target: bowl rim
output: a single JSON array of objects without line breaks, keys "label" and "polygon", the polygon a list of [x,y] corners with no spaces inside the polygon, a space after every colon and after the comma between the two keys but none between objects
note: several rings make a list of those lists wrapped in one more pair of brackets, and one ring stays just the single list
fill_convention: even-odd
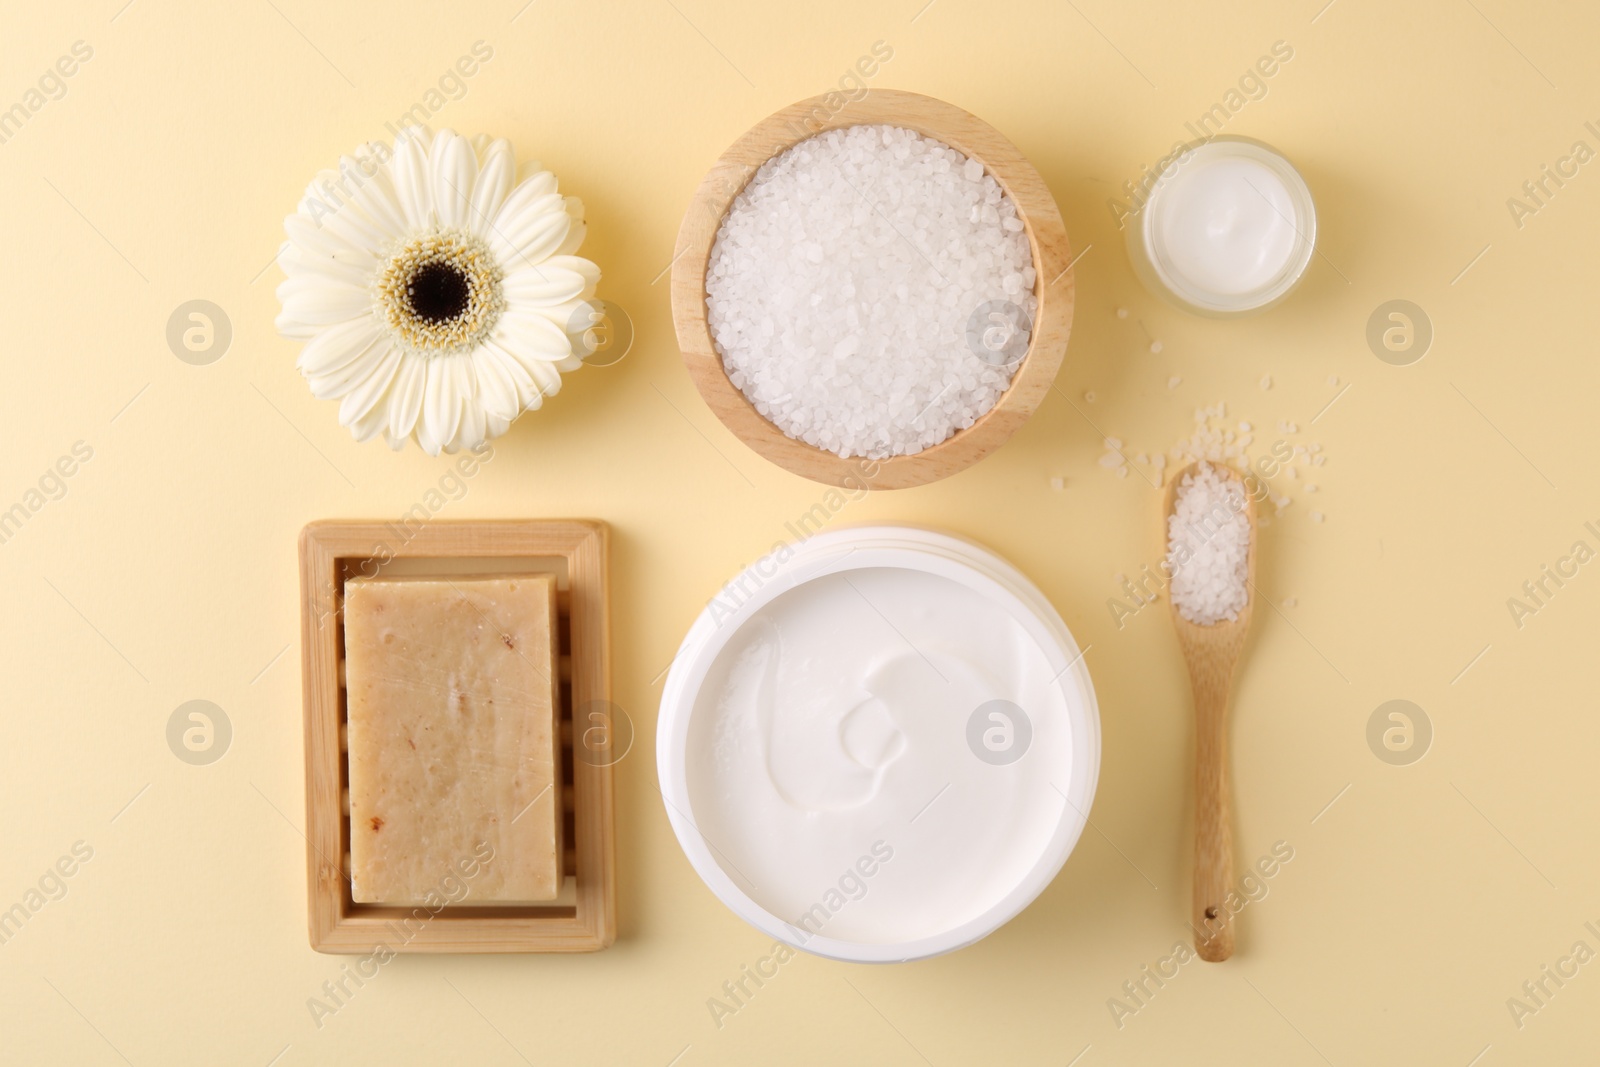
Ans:
[{"label": "bowl rim", "polygon": [[[712,599],[691,626],[669,669],[658,712],[657,769],[663,801],[676,838],[697,874],[722,902],[750,925],[794,948],[843,962],[888,963],[927,958],[964,948],[1000,928],[1033,902],[1059,873],[1086,828],[1097,785],[1101,756],[1098,702],[1080,648],[1049,600],[1015,566],[980,544],[943,531],[913,525],[875,524],[831,529],[795,545],[781,545],[742,571],[727,588],[747,589],[746,577],[754,580],[753,590],[733,608]],[[1037,643],[1058,673],[1055,680],[1065,711],[1069,750],[1067,765],[1051,776],[1064,802],[1057,826],[1026,876],[985,912],[940,933],[903,942],[873,943],[804,935],[749,896],[726,872],[693,819],[687,758],[690,724],[703,683],[732,636],[761,608],[808,581],[842,571],[881,566],[903,566],[948,578],[997,600]]]},{"label": "bowl rim", "polygon": [[[838,93],[823,94],[793,103],[762,120],[734,141],[702,179],[680,224],[671,271],[671,297],[674,325],[684,363],[702,398],[725,426],[758,454],[792,473],[829,485],[875,489],[905,488],[935,481],[968,467],[997,449],[1031,416],[1053,384],[1064,357],[1075,305],[1074,258],[1059,208],[1040,174],[1013,144],[990,125],[965,110],[935,98],[901,90],[873,88],[858,100],[835,104]],[[877,460],[860,456],[845,458],[790,437],[759,413],[725,373],[707,324],[705,281],[711,250],[725,213],[762,163],[800,142],[827,130],[878,124],[906,127],[950,146],[979,161],[1016,206],[1033,258],[1037,306],[1028,350],[996,404],[969,427],[918,453]]]}]

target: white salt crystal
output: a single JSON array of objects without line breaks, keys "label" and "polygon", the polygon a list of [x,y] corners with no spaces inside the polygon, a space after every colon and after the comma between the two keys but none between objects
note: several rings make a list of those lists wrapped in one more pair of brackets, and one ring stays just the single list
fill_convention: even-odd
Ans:
[{"label": "white salt crystal", "polygon": [[761,413],[789,436],[842,455],[881,458],[923,451],[973,423],[992,408],[1011,383],[1037,305],[1031,249],[1014,205],[979,162],[914,131],[888,126],[855,126],[817,134],[764,163],[727,211],[713,247],[706,278],[708,327],[729,378]]},{"label": "white salt crystal", "polygon": [[1263,391],[1272,389],[1273,382],[1271,376],[1267,375],[1261,379],[1260,386]]},{"label": "white salt crystal", "polygon": [[1158,340],[1153,340],[1149,346],[1149,351],[1153,353],[1160,353],[1163,349],[1163,343]]},{"label": "white salt crystal", "polygon": [[1167,385],[1169,389],[1175,389],[1182,382],[1182,378],[1178,376],[1173,376],[1169,378]]},{"label": "white salt crystal", "polygon": [[1325,516],[1319,511],[1311,511],[1309,514],[1312,522],[1319,523],[1324,522]]},{"label": "white salt crystal", "polygon": [[1293,597],[1284,598],[1283,606],[1287,608],[1293,608],[1297,606],[1298,602],[1297,598]]},{"label": "white salt crystal", "polygon": [[1340,379],[1336,376],[1329,376],[1327,382],[1330,387],[1337,387],[1340,383]]},{"label": "white salt crystal", "polygon": [[1058,491],[1065,489],[1066,481],[1064,477],[1057,476],[1050,479],[1051,488]]},{"label": "white salt crystal", "polygon": [[1184,475],[1175,499],[1173,514],[1168,518],[1168,567],[1172,574],[1171,601],[1182,617],[1195,625],[1209,626],[1225,619],[1234,620],[1248,601],[1248,562],[1250,546],[1250,529],[1243,486],[1237,478],[1225,476],[1209,464],[1202,464],[1194,471]]},{"label": "white salt crystal", "polygon": [[1318,491],[1318,485],[1314,483],[1308,483],[1305,487],[1305,491],[1308,493],[1314,493]]},{"label": "white salt crystal", "polygon": [[1127,308],[1118,308],[1115,313],[1119,319],[1124,319],[1128,318],[1129,312]]},{"label": "white salt crystal", "polygon": [[1109,449],[1116,450],[1120,450],[1123,445],[1123,441],[1117,437],[1107,437],[1104,441],[1105,446]]},{"label": "white salt crystal", "polygon": [[1096,399],[1096,394],[1091,389],[1083,394],[1083,399],[1088,403],[1094,403]]}]

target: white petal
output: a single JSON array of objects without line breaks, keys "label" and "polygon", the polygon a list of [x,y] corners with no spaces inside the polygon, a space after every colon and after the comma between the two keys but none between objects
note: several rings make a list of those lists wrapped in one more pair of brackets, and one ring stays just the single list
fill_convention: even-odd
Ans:
[{"label": "white petal", "polygon": [[571,270],[553,267],[548,262],[510,272],[503,278],[502,291],[511,304],[533,304],[544,305],[561,303],[578,298],[588,286],[588,281],[583,275]]},{"label": "white petal", "polygon": [[585,290],[581,295],[585,297],[592,297],[601,278],[601,271],[598,265],[585,258],[569,255],[550,256],[540,267],[551,267],[573,271],[583,276],[586,280]]},{"label": "white petal", "polygon": [[480,404],[474,401],[469,401],[464,406],[462,419],[455,437],[450,444],[446,446],[446,451],[453,453],[462,448],[473,449],[481,447],[485,439],[486,415]]},{"label": "white petal", "polygon": [[417,127],[408,127],[396,141],[395,150],[388,166],[396,197],[411,230],[424,230],[430,228],[433,218],[433,206],[428,184],[427,151],[428,136]]},{"label": "white petal", "polygon": [[498,139],[488,146],[485,158],[473,189],[469,213],[469,229],[478,236],[486,236],[510,189],[515,165],[513,152],[508,140]]},{"label": "white petal", "polygon": [[419,441],[424,428],[427,433],[427,439],[435,444],[430,454],[438,455],[438,449],[452,440],[459,425],[462,399],[457,395],[456,380],[449,366],[452,357],[435,357],[429,360],[428,374],[419,430]]},{"label": "white petal", "polygon": [[419,419],[414,431],[417,442],[424,452],[431,456],[437,456],[440,452],[440,444],[432,436],[428,430],[424,419]]},{"label": "white petal", "polygon": [[382,361],[360,382],[345,395],[341,403],[339,417],[341,425],[354,430],[357,441],[369,440],[387,421],[387,394],[403,356],[399,350],[391,348]]},{"label": "white petal", "polygon": [[284,315],[299,322],[318,325],[330,325],[370,314],[372,310],[372,299],[365,290],[340,283],[324,281],[313,277],[297,277],[288,279],[278,287],[277,293],[282,303]]},{"label": "white petal", "polygon": [[340,399],[366,381],[369,376],[378,371],[390,353],[392,347],[387,337],[380,337],[377,341],[359,354],[355,359],[326,374],[307,375],[307,380],[313,395],[319,399]]},{"label": "white petal", "polygon": [[274,320],[275,327],[282,337],[289,340],[305,342],[314,337],[321,331],[322,327],[300,322],[280,313]]},{"label": "white petal", "polygon": [[507,197],[494,218],[495,228],[502,228],[510,221],[521,215],[529,205],[542,198],[556,193],[558,186],[557,178],[549,172],[539,172],[518,184]]},{"label": "white petal", "polygon": [[[525,370],[538,388],[540,395],[554,395],[559,391],[561,384],[561,374],[549,360],[539,358],[502,343],[499,348]],[[536,402],[526,405],[530,410],[539,406]],[[492,340],[484,342],[487,346],[498,343]]]},{"label": "white petal", "polygon": [[372,258],[370,252],[358,249],[340,236],[331,231],[320,228],[314,220],[304,215],[296,214],[285,217],[284,224],[286,233],[291,243],[309,255],[318,256],[338,256],[353,252]]},{"label": "white petal", "polygon": [[329,170],[320,181],[330,187],[326,193],[312,189],[300,206],[300,213],[322,230],[326,230],[353,247],[372,250],[387,244],[389,238],[380,226],[373,222],[360,207],[344,196],[333,184],[339,176]]},{"label": "white petal", "polygon": [[323,328],[302,348],[296,364],[302,374],[323,376],[331,374],[351,362],[380,337],[379,326],[371,316],[365,316]]},{"label": "white petal", "polygon": [[531,303],[513,308],[512,313],[528,318],[543,318],[550,322],[566,336],[573,349],[583,348],[581,342],[571,341],[571,335],[591,329],[596,321],[593,311],[594,303],[586,297],[555,304],[541,305]]},{"label": "white petal", "polygon": [[478,350],[478,359],[493,362],[509,377],[515,387],[518,412],[538,406],[542,390],[531,374],[518,359],[493,340],[486,340]]},{"label": "white petal", "polygon": [[365,289],[371,284],[374,272],[350,261],[333,256],[311,255],[294,244],[288,244],[278,257],[277,263],[288,277],[313,276],[320,279],[336,282]]},{"label": "white petal", "polygon": [[[349,185],[354,188],[353,198],[362,209],[391,236],[399,236],[408,230],[405,214],[396,196],[387,160],[382,164],[376,164],[370,170],[358,159],[350,159],[347,164],[342,160],[341,167],[347,175]],[[374,143],[368,146],[369,156],[387,155],[388,148]]]},{"label": "white petal", "polygon": [[557,251],[565,240],[572,225],[571,219],[562,213],[548,213],[515,232],[508,231],[505,237],[498,231],[489,238],[490,248],[508,271],[536,265]]},{"label": "white petal", "polygon": [[509,204],[496,214],[492,231],[511,244],[520,243],[530,233],[540,226],[547,223],[552,216],[565,214],[565,198],[558,193],[550,192],[524,201],[516,210],[509,210]]},{"label": "white petal", "polygon": [[435,214],[440,226],[449,229],[461,228],[468,223],[472,192],[478,169],[477,157],[467,139],[445,128],[436,135],[430,150],[429,166]]},{"label": "white petal", "polygon": [[519,398],[518,382],[508,367],[515,365],[507,362],[499,353],[481,347],[473,353],[473,365],[477,382],[478,403],[486,412],[508,420],[516,417],[523,410]]},{"label": "white petal", "polygon": [[586,224],[575,219],[571,224],[562,242],[557,246],[555,254],[565,256],[575,252],[581,245],[586,236]]},{"label": "white petal", "polygon": [[534,361],[530,364],[526,364],[540,388],[542,396],[555,396],[561,389],[563,381],[561,373],[553,364],[541,361]]},{"label": "white petal", "polygon": [[524,314],[510,311],[502,315],[491,335],[502,346],[517,356],[548,361],[567,358],[572,354],[572,342],[565,332],[546,317],[533,313]]},{"label": "white petal", "polygon": [[410,435],[416,426],[420,416],[427,378],[427,359],[408,354],[401,365],[390,393],[388,421],[390,434],[402,441]]}]

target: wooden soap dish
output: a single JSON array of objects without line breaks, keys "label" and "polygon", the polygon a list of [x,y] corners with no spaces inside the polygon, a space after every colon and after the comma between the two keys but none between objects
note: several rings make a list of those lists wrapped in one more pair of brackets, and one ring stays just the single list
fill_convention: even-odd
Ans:
[{"label": "wooden soap dish", "polygon": [[[834,93],[803,100],[772,114],[733,143],[704,177],[682,221],[672,265],[672,306],[675,329],[685,365],[703,399],[727,428],[763,457],[797,475],[835,486],[893,489],[924,484],[956,473],[997,449],[1032,415],[1052,386],[1065,352],[1075,304],[1072,249],[1057,205],[1039,173],[1012,143],[991,126],[957,106],[912,92],[872,88],[863,98],[837,106]],[[705,280],[711,251],[726,210],[763,162],[811,136],[832,129],[877,124],[905,127],[947,144],[983,164],[1015,205],[1032,249],[1037,307],[1028,350],[996,405],[969,427],[918,453],[876,461],[855,457],[847,459],[792,438],[762,416],[728,377],[708,330]]]},{"label": "wooden soap dish", "polygon": [[[365,954],[377,951],[442,953],[595,951],[611,944],[615,937],[614,761],[614,706],[610,704],[606,528],[603,523],[573,520],[488,520],[403,523],[324,521],[308,524],[300,538],[302,660],[305,734],[310,944],[319,952]],[[559,584],[560,733],[566,884],[560,897],[551,905],[410,907],[360,904],[353,901],[349,873],[349,816],[342,613],[344,582],[358,576],[435,576],[550,572]],[[574,709],[583,709],[582,752],[574,749]]]}]

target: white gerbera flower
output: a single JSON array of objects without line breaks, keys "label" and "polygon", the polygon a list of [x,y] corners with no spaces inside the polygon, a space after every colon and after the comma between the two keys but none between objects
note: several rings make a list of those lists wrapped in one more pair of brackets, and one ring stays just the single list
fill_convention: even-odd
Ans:
[{"label": "white gerbera flower", "polygon": [[340,421],[362,442],[382,433],[396,450],[412,435],[429,455],[475,447],[505,432],[515,418],[560,390],[562,372],[582,366],[568,324],[590,320],[579,312],[594,296],[601,272],[594,263],[574,255],[585,234],[580,201],[558,194],[556,177],[531,163],[528,176],[514,186],[516,166],[509,142],[409,127],[393,146],[375,142],[318,175],[285,225],[288,239],[278,260],[288,278],[277,289],[283,308],[276,325],[285,337],[306,342],[297,363],[317,398],[341,400]]}]

